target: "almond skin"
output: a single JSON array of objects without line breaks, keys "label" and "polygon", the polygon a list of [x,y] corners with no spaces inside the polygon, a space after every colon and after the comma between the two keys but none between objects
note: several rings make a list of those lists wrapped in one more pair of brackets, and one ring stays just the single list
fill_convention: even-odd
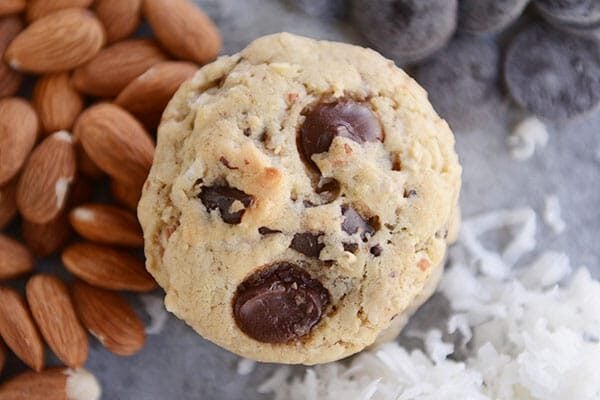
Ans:
[{"label": "almond skin", "polygon": [[93,242],[130,247],[142,247],[144,243],[142,231],[136,216],[132,213],[113,206],[101,204],[87,204],[74,208],[69,215],[69,220],[76,232],[84,238]]},{"label": "almond skin", "polygon": [[62,261],[66,268],[77,277],[88,283],[98,287],[114,290],[126,290],[140,292],[146,292],[156,288],[156,282],[147,272],[142,261],[125,251],[117,250],[107,246],[89,243],[75,243],[66,248],[62,254]]},{"label": "almond skin", "polygon": [[48,134],[62,130],[71,130],[76,119],[83,109],[83,99],[71,84],[69,73],[58,73],[40,77],[36,83],[33,94],[32,102],[39,116],[43,132]]},{"label": "almond skin", "polygon": [[75,70],[72,79],[74,86],[80,91],[87,94],[100,97],[114,97],[133,80],[152,66],[168,59],[167,57],[154,41],[146,39],[132,39],[117,43],[102,50],[89,62]]},{"label": "almond skin", "polygon": [[4,287],[0,287],[0,334],[9,348],[27,365],[36,371],[40,371],[44,365],[44,347],[40,336],[36,328],[30,313],[23,299],[16,290]]},{"label": "almond skin", "polygon": [[89,7],[94,0],[28,0],[26,12],[27,21],[31,23],[33,21],[59,10],[76,7],[85,8]]},{"label": "almond skin", "polygon": [[39,123],[37,115],[32,106],[25,100],[18,98],[7,98],[0,100],[0,186],[2,186],[14,177],[21,168],[29,155],[36,141],[39,128]]},{"label": "almond skin", "polygon": [[186,62],[164,62],[155,65],[127,85],[115,100],[115,104],[119,105],[133,114],[142,116],[150,114],[157,114],[161,115],[171,98],[183,82],[191,78],[198,70],[198,66],[192,63]]},{"label": "almond skin", "polygon": [[2,0],[0,3],[0,16],[4,16],[6,15],[20,13],[25,9],[26,5],[26,0]]},{"label": "almond skin", "polygon": [[11,279],[30,272],[33,270],[34,258],[28,249],[20,243],[3,234],[0,234],[0,280]]},{"label": "almond skin", "polygon": [[79,321],[72,303],[68,289],[62,281],[52,275],[38,274],[29,279],[26,286],[26,297],[33,317],[42,335],[50,348],[58,358],[68,366],[74,368],[81,367],[88,358],[88,340],[86,332]]},{"label": "almond skin", "polygon": [[[4,61],[0,61],[0,97],[13,96],[18,90],[22,82],[22,74],[12,69]],[[13,39],[23,28],[23,24],[20,18],[16,16],[11,16],[0,19],[0,56],[3,58],[5,51]]]},{"label": "almond skin", "polygon": [[116,293],[94,287],[82,282],[76,282],[72,289],[73,298],[79,315],[83,323],[90,332],[94,336],[110,351],[121,356],[128,356],[137,353],[143,346],[145,339],[144,326],[133,310],[123,298]]},{"label": "almond skin", "polygon": [[33,223],[24,219],[21,226],[22,236],[29,249],[36,255],[40,257],[45,257],[55,253],[62,249],[69,241],[72,236],[72,231],[66,214],[62,212],[57,217],[50,221],[42,224]]},{"label": "almond skin", "polygon": [[187,0],[144,0],[143,12],[154,33],[158,40],[168,51],[179,59],[192,61],[201,65],[213,60],[218,55],[221,45],[221,39],[217,28],[207,15],[191,1]]},{"label": "almond skin", "polygon": [[137,210],[138,203],[140,199],[142,190],[141,186],[139,187],[133,187],[116,180],[111,180],[110,185],[111,194],[116,201],[120,204],[126,207],[130,210],[136,212]]},{"label": "almond skin", "polygon": [[64,131],[59,131],[46,138],[32,153],[26,164],[20,177],[17,189],[17,204],[20,214],[28,221],[39,224],[47,223],[57,217],[65,206],[70,186],[75,177],[76,167],[76,161],[73,142],[70,134]]},{"label": "almond skin", "polygon": [[55,12],[35,21],[15,37],[4,54],[5,61],[13,68],[17,70],[41,74],[66,71],[82,65],[93,58],[101,48],[106,40],[102,25],[90,11],[78,8],[73,8]]},{"label": "almond skin", "polygon": [[74,134],[81,142],[86,152],[98,167],[113,178],[133,187],[141,187],[146,178],[152,162],[154,151],[154,144],[147,133],[138,121],[129,113],[118,106],[107,103],[101,103],[85,110],[81,115],[75,125]]},{"label": "almond skin", "polygon": [[141,21],[141,10],[142,0],[130,0],[126,1],[120,0],[96,0],[94,3],[94,11],[106,30],[107,43],[113,43],[122,40],[132,35],[138,27]]},{"label": "almond skin", "polygon": [[13,180],[4,186],[0,188],[0,230],[5,228],[13,219],[17,215],[16,196],[16,180]]}]

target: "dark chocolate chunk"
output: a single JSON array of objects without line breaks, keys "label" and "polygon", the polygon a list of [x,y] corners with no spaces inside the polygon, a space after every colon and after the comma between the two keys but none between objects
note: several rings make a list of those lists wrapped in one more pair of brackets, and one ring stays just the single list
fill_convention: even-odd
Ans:
[{"label": "dark chocolate chunk", "polygon": [[343,245],[344,251],[350,252],[351,253],[355,253],[358,249],[358,244],[356,243],[344,242]]},{"label": "dark chocolate chunk", "polygon": [[269,343],[285,343],[306,336],[322,317],[329,302],[329,293],[318,280],[314,279],[305,271],[296,265],[288,263],[278,263],[266,269],[259,271],[248,278],[238,286],[233,302],[233,311],[237,326],[246,334],[257,341]]},{"label": "dark chocolate chunk", "polygon": [[359,143],[380,141],[384,138],[381,127],[377,118],[367,104],[347,100],[341,100],[336,102],[318,104],[307,112],[299,133],[299,142],[302,153],[308,162],[312,155],[327,152],[335,136],[346,137]]},{"label": "dark chocolate chunk", "polygon": [[330,203],[334,201],[339,197],[341,190],[340,184],[337,180],[330,178],[325,178],[320,182],[318,187],[317,187],[316,191],[320,196],[324,204]]},{"label": "dark chocolate chunk", "polygon": [[[204,186],[199,195],[200,200],[208,210],[218,209],[222,219],[225,223],[232,224],[239,224],[246,209],[254,203],[254,197],[238,189],[227,186]],[[243,208],[239,208],[240,204]]]},{"label": "dark chocolate chunk", "polygon": [[342,206],[342,214],[344,218],[342,224],[342,230],[351,235],[359,232],[361,239],[364,241],[368,240],[368,237],[373,235],[376,230],[374,226],[367,220],[363,219],[361,215],[356,212],[352,207],[346,206]]},{"label": "dark chocolate chunk", "polygon": [[600,23],[600,1],[596,0],[534,0],[535,7],[545,19],[554,24],[565,24],[573,26],[586,27],[595,24]]},{"label": "dark chocolate chunk", "polygon": [[270,228],[262,226],[264,227],[258,227],[258,232],[263,235],[279,233],[281,233],[281,231],[279,230],[270,229]]},{"label": "dark chocolate chunk", "polygon": [[561,32],[544,25],[533,25],[520,33],[514,38],[507,52],[504,71],[506,84],[511,95],[517,103],[534,114],[550,120],[564,120],[581,115],[595,108],[600,102],[600,46],[593,41]]},{"label": "dark chocolate chunk", "polygon": [[459,30],[470,33],[490,33],[500,31],[516,20],[522,13],[529,1],[530,0],[459,0],[458,24]]},{"label": "dark chocolate chunk", "polygon": [[412,189],[405,189],[404,192],[403,196],[404,198],[408,198],[416,196],[417,194],[416,190]]},{"label": "dark chocolate chunk", "polygon": [[371,246],[370,252],[374,257],[378,257],[382,254],[383,250],[383,248],[378,244],[372,247]]},{"label": "dark chocolate chunk", "polygon": [[307,256],[307,257],[318,258],[320,251],[324,248],[324,244],[320,243],[318,239],[323,233],[302,232],[304,233],[296,233],[291,241],[290,248],[299,252]]}]

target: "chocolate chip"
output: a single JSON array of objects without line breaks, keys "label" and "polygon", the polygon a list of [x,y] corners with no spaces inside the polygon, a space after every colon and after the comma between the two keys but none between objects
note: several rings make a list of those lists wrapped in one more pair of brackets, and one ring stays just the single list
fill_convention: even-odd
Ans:
[{"label": "chocolate chip", "polygon": [[299,141],[302,153],[308,162],[312,155],[327,152],[335,136],[340,136],[348,138],[359,143],[381,141],[383,137],[381,127],[377,118],[367,104],[346,100],[332,103],[322,103],[317,105],[306,114],[306,118],[300,129]]},{"label": "chocolate chip", "polygon": [[244,136],[249,137],[251,136],[252,132],[250,128],[245,128],[243,131]]},{"label": "chocolate chip", "polygon": [[358,249],[358,244],[356,243],[344,242],[343,245],[344,251],[350,252],[351,253],[355,253]]},{"label": "chocolate chip", "polygon": [[279,230],[274,230],[264,226],[258,228],[258,232],[263,235],[279,233],[281,233],[281,231]]},{"label": "chocolate chip", "polygon": [[350,235],[352,235],[358,232],[360,233],[360,238],[364,241],[368,240],[368,236],[372,236],[376,230],[374,226],[368,221],[362,218],[352,207],[346,206],[342,206],[342,215],[344,219],[341,226],[344,231]]},{"label": "chocolate chip", "polygon": [[404,198],[408,198],[416,196],[417,194],[416,190],[412,189],[405,189],[404,192],[403,196]]},{"label": "chocolate chip", "polygon": [[318,239],[323,233],[302,232],[304,233],[296,233],[293,238],[291,242],[290,247],[291,248],[307,256],[307,257],[318,258],[320,251],[324,248],[324,244],[319,243]]},{"label": "chocolate chip", "polygon": [[232,170],[236,170],[240,168],[234,167],[230,164],[229,160],[228,160],[223,156],[221,156],[219,160],[225,167]]},{"label": "chocolate chip", "polygon": [[372,247],[371,246],[370,253],[375,257],[379,257],[382,253],[383,250],[382,247],[378,244]]},{"label": "chocolate chip", "polygon": [[[238,189],[227,186],[204,186],[199,196],[201,201],[208,210],[219,209],[221,217],[225,223],[232,224],[239,224],[246,209],[254,203],[254,197]],[[240,204],[243,208],[239,208]]]},{"label": "chocolate chip", "polygon": [[318,280],[314,279],[305,271],[293,264],[283,262],[262,270],[252,275],[238,286],[233,302],[234,315],[237,326],[246,334],[257,341],[269,343],[285,343],[307,335],[316,324],[320,321],[329,302],[329,293]]},{"label": "chocolate chip", "polygon": [[340,184],[337,180],[330,178],[325,178],[320,182],[318,187],[317,187],[316,191],[320,196],[324,204],[330,203],[334,201],[339,197],[341,190]]}]

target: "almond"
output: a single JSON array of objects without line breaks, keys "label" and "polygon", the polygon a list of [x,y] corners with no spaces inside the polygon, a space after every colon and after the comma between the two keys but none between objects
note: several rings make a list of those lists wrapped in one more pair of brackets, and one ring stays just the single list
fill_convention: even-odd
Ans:
[{"label": "almond", "polygon": [[65,205],[69,188],[74,179],[76,170],[76,161],[73,143],[71,135],[65,131],[59,131],[49,136],[33,151],[24,168],[17,187],[17,205],[22,217],[31,222],[42,224],[50,221],[57,217]]},{"label": "almond", "polygon": [[100,23],[89,10],[74,8],[55,12],[37,20],[16,36],[9,46],[4,55],[4,59],[16,70],[37,73],[45,73],[60,72],[72,69],[81,65],[92,59],[98,52],[103,45],[105,40],[103,28]]},{"label": "almond", "polygon": [[66,248],[62,254],[62,261],[66,268],[77,277],[97,287],[114,290],[127,290],[139,292],[146,292],[156,288],[156,283],[146,270],[142,261],[125,251],[117,250],[107,246],[89,243],[75,243]]},{"label": "almond", "polygon": [[0,385],[0,398],[4,400],[100,400],[101,392],[100,386],[96,378],[90,373],[84,369],[52,368],[39,372],[28,371],[7,380]]},{"label": "almond", "polygon": [[27,307],[23,299],[16,290],[10,288],[0,287],[0,334],[9,348],[27,365],[38,372],[43,368],[44,362],[44,346]]},{"label": "almond", "polygon": [[126,1],[120,0],[96,0],[94,4],[94,11],[104,26],[108,43],[112,43],[126,38],[130,36],[135,32],[139,25],[141,20],[141,8],[142,0],[130,0]]},{"label": "almond", "polygon": [[29,155],[36,141],[39,124],[37,115],[35,111],[27,101],[19,98],[8,98],[0,100],[0,186],[6,183],[15,176],[22,166]]},{"label": "almond", "polygon": [[75,208],[69,213],[69,220],[76,232],[86,239],[95,242],[122,246],[139,247],[143,246],[144,242],[142,231],[135,214],[118,208],[119,207],[101,204],[86,204]]},{"label": "almond", "polygon": [[123,298],[116,293],[94,287],[82,282],[76,282],[73,287],[72,293],[78,313],[83,323],[93,336],[97,338],[103,346],[115,354],[126,356],[134,354],[142,348],[145,340],[144,326],[133,310]]},{"label": "almond", "polygon": [[133,80],[153,65],[166,60],[167,56],[163,52],[152,40],[144,39],[132,39],[117,43],[100,51],[92,60],[74,71],[73,78],[73,84],[80,92],[100,97],[114,97]]},{"label": "almond", "polygon": [[128,185],[116,180],[111,180],[110,185],[111,194],[116,201],[120,204],[135,212],[137,211],[137,206],[140,199],[142,190],[141,187],[136,187]]},{"label": "almond", "polygon": [[26,5],[26,0],[2,0],[0,3],[0,16],[4,16],[6,15],[20,13],[25,9]]},{"label": "almond", "polygon": [[141,187],[146,178],[151,165],[154,152],[154,145],[148,134],[141,125],[130,113],[115,105],[107,103],[102,103],[89,108],[82,113],[75,125],[75,135],[81,142],[86,152],[98,167],[113,178],[133,187]]},{"label": "almond", "polygon": [[119,105],[135,115],[138,116],[157,114],[161,115],[170,100],[182,83],[193,76],[198,70],[198,66],[192,63],[186,62],[164,62],[155,65],[149,69],[126,86],[116,99],[115,104]]},{"label": "almond", "polygon": [[58,358],[68,366],[73,368],[80,367],[85,363],[88,355],[88,340],[86,332],[80,323],[76,314],[67,288],[63,282],[54,276],[43,274],[38,274],[29,279],[26,286],[26,296],[33,317],[42,335],[50,348]]},{"label": "almond", "polygon": [[16,180],[11,182],[0,188],[0,230],[5,228],[13,219],[17,215],[16,196]]},{"label": "almond", "polygon": [[[12,69],[4,61],[0,61],[0,97],[12,96],[19,90],[22,80],[22,74]],[[16,16],[11,16],[0,19],[0,56],[4,56],[5,51],[13,39],[23,28],[23,24],[20,18]]]},{"label": "almond", "polygon": [[40,257],[45,257],[55,253],[63,248],[68,242],[72,235],[72,231],[66,214],[63,212],[50,221],[45,223],[39,224],[28,221],[24,219],[21,226],[22,236],[29,249],[35,254]]},{"label": "almond", "polygon": [[58,73],[44,76],[38,79],[34,89],[32,101],[41,121],[42,129],[47,134],[62,130],[71,130],[76,119],[83,109],[83,99],[71,84],[69,73]]},{"label": "almond", "polygon": [[204,64],[212,60],[218,55],[221,45],[221,39],[217,28],[207,15],[189,0],[144,0],[143,12],[155,35],[160,43],[171,53],[178,58],[195,62],[199,64]]},{"label": "almond", "polygon": [[0,280],[11,279],[32,271],[34,262],[33,257],[27,248],[20,243],[3,234],[0,234]]},{"label": "almond", "polygon": [[78,171],[88,177],[93,179],[97,179],[101,178],[104,174],[102,170],[94,163],[86,152],[81,143],[77,143],[76,147],[77,159],[77,167]]},{"label": "almond", "polygon": [[30,22],[60,10],[76,7],[86,8],[90,6],[93,1],[94,0],[28,0],[26,15],[28,21]]}]

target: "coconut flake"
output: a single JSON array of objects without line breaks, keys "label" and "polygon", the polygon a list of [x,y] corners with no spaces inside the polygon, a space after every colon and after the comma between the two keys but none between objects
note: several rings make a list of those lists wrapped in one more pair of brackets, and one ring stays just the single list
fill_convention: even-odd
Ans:
[{"label": "coconut flake", "polygon": [[256,363],[255,361],[249,359],[243,358],[241,358],[238,363],[237,366],[237,372],[238,374],[243,376],[245,375],[249,375],[254,370]]},{"label": "coconut flake", "polygon": [[563,232],[566,228],[566,224],[561,216],[561,209],[558,197],[555,195],[550,195],[545,197],[545,203],[543,215],[544,221],[553,231],[555,234],[559,234]]},{"label": "coconut flake", "polygon": [[540,149],[546,146],[548,139],[548,133],[545,125],[537,118],[532,116],[523,120],[517,124],[512,133],[507,139],[507,143],[510,149],[511,154],[514,159],[521,161],[531,158],[535,152],[536,148]]},{"label": "coconut flake", "polygon": [[150,318],[150,324],[145,328],[145,332],[149,335],[159,334],[163,329],[168,318],[168,315],[161,297],[148,294],[140,294],[140,299],[145,309]]},{"label": "coconut flake", "polygon": [[96,378],[91,373],[84,369],[67,369],[63,372],[67,376],[65,392],[67,400],[98,400],[101,396],[101,388]]}]

